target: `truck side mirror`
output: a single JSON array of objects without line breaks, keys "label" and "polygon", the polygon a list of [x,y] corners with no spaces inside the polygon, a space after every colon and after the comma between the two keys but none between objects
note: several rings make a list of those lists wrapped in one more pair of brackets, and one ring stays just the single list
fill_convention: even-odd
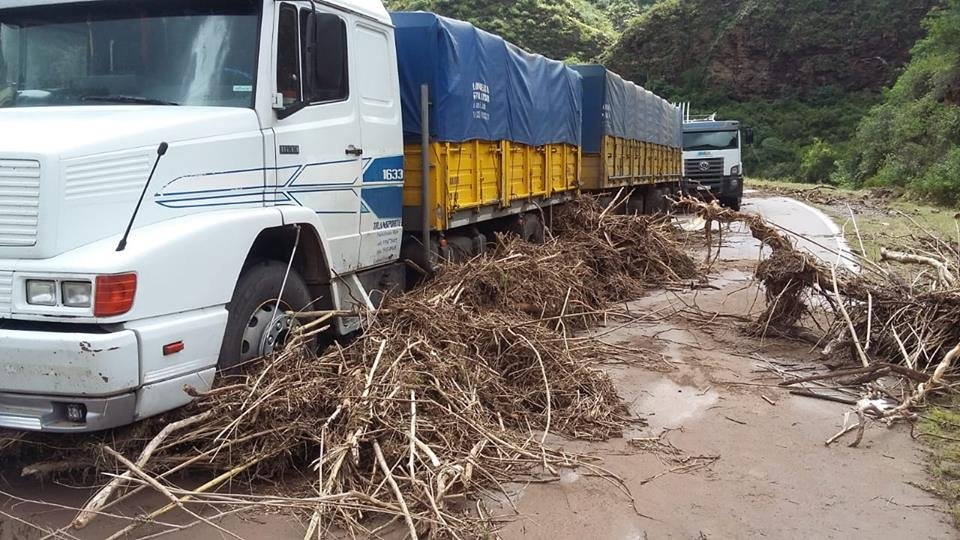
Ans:
[{"label": "truck side mirror", "polygon": [[749,127],[745,127],[743,130],[743,146],[748,146],[754,144],[754,133],[753,128]]}]

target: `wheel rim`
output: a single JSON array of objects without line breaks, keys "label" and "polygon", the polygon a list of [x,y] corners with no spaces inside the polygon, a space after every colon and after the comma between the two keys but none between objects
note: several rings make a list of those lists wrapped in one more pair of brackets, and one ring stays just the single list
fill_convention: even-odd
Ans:
[{"label": "wheel rim", "polygon": [[[241,338],[240,349],[240,361],[244,362],[270,354],[283,348],[287,341],[296,322],[295,318],[286,313],[292,310],[288,303],[272,299],[264,302],[257,307],[249,317]],[[278,305],[281,311],[277,312]]]}]

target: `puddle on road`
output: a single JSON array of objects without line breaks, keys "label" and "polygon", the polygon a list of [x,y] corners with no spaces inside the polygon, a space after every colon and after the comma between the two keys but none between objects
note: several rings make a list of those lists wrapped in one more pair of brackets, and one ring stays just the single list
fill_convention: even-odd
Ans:
[{"label": "puddle on road", "polygon": [[680,428],[687,422],[699,417],[719,400],[719,394],[710,388],[705,392],[697,388],[686,386],[681,386],[668,379],[661,379],[646,386],[641,397],[631,406],[634,413],[645,418],[649,426],[643,431],[657,433],[665,429]]}]

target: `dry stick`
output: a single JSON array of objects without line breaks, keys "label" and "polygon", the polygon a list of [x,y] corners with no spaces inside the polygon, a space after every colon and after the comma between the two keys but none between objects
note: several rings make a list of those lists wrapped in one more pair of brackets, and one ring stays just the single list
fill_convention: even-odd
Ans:
[{"label": "dry stick", "polygon": [[849,211],[858,241],[860,248],[860,253],[865,256],[867,254],[858,224],[852,209],[848,203],[847,205],[848,211]]},{"label": "dry stick", "polygon": [[[537,358],[543,379],[544,383],[546,399],[546,424],[541,439],[541,445],[545,445],[546,439],[549,433],[551,425],[552,406],[551,393],[548,377],[545,368],[542,357],[539,352],[530,340],[525,336],[519,335],[528,345]],[[543,460],[546,462],[545,455]]]},{"label": "dry stick", "polygon": [[919,384],[916,392],[896,408],[886,412],[883,418],[890,418],[904,413],[925,399],[927,395],[939,386],[943,385],[943,378],[946,373],[952,366],[954,362],[960,355],[960,343],[955,348],[950,351],[939,364],[929,382]]},{"label": "dry stick", "polygon": [[[335,481],[346,457],[354,446],[363,432],[363,426],[356,429],[348,438],[344,445],[338,450],[339,454],[334,464],[328,477],[326,486],[323,487],[323,492],[328,493],[332,490]],[[388,340],[384,340],[380,342],[380,347],[368,374],[364,390],[361,395],[359,403],[362,403],[368,400],[374,377],[386,347]],[[317,461],[315,467],[322,467],[322,462]]]},{"label": "dry stick", "polygon": [[157,480],[145,473],[142,469],[108,446],[104,446],[104,451],[116,459],[131,472],[156,490],[187,514],[226,534],[239,540],[243,540],[241,537],[231,532],[199,515],[187,508],[182,502]]},{"label": "dry stick", "polygon": [[[219,449],[213,448],[197,455],[158,475],[156,479],[161,480],[189,467],[216,452]],[[238,439],[232,440],[228,446],[232,446],[238,444],[260,437],[265,437],[276,432],[282,431],[282,429],[272,429],[263,431]],[[147,486],[142,485],[133,489],[116,499],[105,505],[104,509],[108,508],[117,504],[140,492]],[[99,513],[103,514],[103,508]]]},{"label": "dry stick", "polygon": [[[257,458],[222,474],[194,490],[191,495],[187,495],[179,499],[180,503],[183,503],[193,499],[195,494],[204,493],[216,487],[238,475],[247,469],[270,456],[261,456]],[[144,523],[150,522],[162,515],[177,507],[176,504],[170,503],[162,508],[151,513],[141,520],[128,526],[107,538],[106,540],[117,540],[125,536]]]},{"label": "dry stick", "polygon": [[860,428],[861,424],[858,423],[851,426],[843,428],[841,431],[829,439],[825,442],[825,446],[829,446],[831,445],[845,435],[851,432]]},{"label": "dry stick", "polygon": [[857,448],[862,441],[864,436],[866,424],[866,418],[863,410],[859,407],[855,410],[859,418],[859,424],[858,433],[856,438],[853,442],[848,445],[849,448]]},{"label": "dry stick", "polygon": [[892,371],[912,380],[919,382],[929,382],[930,376],[917,370],[895,364],[883,363],[877,363],[867,367],[846,369],[794,379],[787,380],[777,384],[778,386],[785,387],[791,386],[802,383],[819,381],[856,375],[860,375],[883,371]]},{"label": "dry stick", "polygon": [[620,198],[623,193],[625,188],[621,188],[616,195],[602,212],[597,220],[597,231],[602,227],[602,221],[605,216],[611,209],[616,207]]},{"label": "dry stick", "polygon": [[837,301],[837,305],[841,313],[847,324],[857,352],[864,367],[870,366],[869,360],[858,338],[854,324],[848,312],[843,304],[844,300],[840,295],[836,271],[837,263],[831,266],[833,290],[834,295]]},{"label": "dry stick", "polygon": [[901,353],[907,365],[911,369],[915,369],[915,365],[913,360],[906,349],[906,348],[896,329],[896,327],[891,324],[891,330],[894,338],[897,343]]},{"label": "dry stick", "polygon": [[373,447],[378,464],[387,481],[390,485],[401,508],[412,539],[417,540],[418,534],[414,523],[401,491],[392,474],[388,465],[385,460],[384,455],[378,442],[374,437],[373,442]]},{"label": "dry stick", "polygon": [[411,480],[416,481],[415,470],[416,448],[416,428],[417,414],[415,390],[410,390],[410,402],[411,414],[410,427],[409,460],[408,467]]},{"label": "dry stick", "polygon": [[828,401],[850,405],[856,405],[857,401],[834,396],[826,394],[817,393],[810,390],[801,389],[790,390],[790,394],[802,397],[806,397]]},{"label": "dry stick", "polygon": [[304,535],[303,540],[308,540],[316,534],[319,536],[318,530],[320,523],[320,511],[315,511],[312,516]]},{"label": "dry stick", "polygon": [[[133,473],[129,470],[120,476],[113,479],[104,487],[96,493],[74,519],[71,525],[74,529],[81,529],[89,524],[98,514],[116,490],[120,488],[124,483],[130,479]],[[137,466],[141,468],[145,466],[161,443],[169,437],[173,432],[206,420],[213,415],[214,411],[209,411],[169,424],[154,437],[141,453],[136,462]]]},{"label": "dry stick", "polygon": [[343,317],[358,316],[362,314],[360,311],[350,310],[327,310],[325,311],[286,312],[286,314],[294,318],[301,319],[312,319],[318,317],[327,317],[331,318],[336,317]]},{"label": "dry stick", "polygon": [[936,269],[938,273],[939,284],[947,288],[953,288],[958,285],[956,277],[952,275],[950,268],[944,261],[938,260],[930,257],[900,252],[881,248],[881,260],[885,261],[890,260],[897,262],[909,264],[921,264],[930,266]]},{"label": "dry stick", "polygon": [[[960,250],[960,219],[955,219],[955,226],[957,234],[957,242],[958,250]],[[956,257],[957,275],[960,276],[960,256]],[[960,253],[957,254],[960,255]]]}]

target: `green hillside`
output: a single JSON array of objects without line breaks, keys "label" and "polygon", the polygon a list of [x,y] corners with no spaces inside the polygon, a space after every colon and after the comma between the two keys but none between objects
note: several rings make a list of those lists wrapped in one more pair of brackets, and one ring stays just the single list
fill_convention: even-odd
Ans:
[{"label": "green hillside", "polygon": [[946,204],[960,204],[960,0],[951,0],[941,9],[935,10],[926,23],[928,35],[913,47],[911,61],[896,83],[885,95],[883,102],[872,109],[861,122],[849,154],[838,177],[857,185],[897,186]]},{"label": "green hillside", "polygon": [[921,20],[937,2],[932,0],[749,0],[665,0],[634,20],[605,57],[609,66],[623,75],[651,86],[691,94],[738,99],[805,97],[827,86],[847,91],[876,90],[894,80],[898,68],[907,61],[909,48],[921,35]]},{"label": "green hillside", "polygon": [[909,58],[910,47],[923,35],[922,20],[938,0],[844,0],[664,0],[635,19],[603,58],[608,67],[674,100],[690,101],[694,112],[718,112],[721,117],[739,119],[756,128],[756,144],[744,155],[748,174],[808,181],[827,181],[836,172],[836,161],[846,154],[861,118],[881,99],[881,88],[893,83]]},{"label": "green hillside", "polygon": [[459,19],[468,21],[485,30],[502,36],[511,42],[528,50],[558,59],[588,61],[599,56],[614,43],[618,35],[605,9],[620,9],[621,4],[630,4],[622,0],[611,0],[607,2],[594,4],[586,0],[419,0],[386,0],[387,7],[392,10],[424,10]]}]

